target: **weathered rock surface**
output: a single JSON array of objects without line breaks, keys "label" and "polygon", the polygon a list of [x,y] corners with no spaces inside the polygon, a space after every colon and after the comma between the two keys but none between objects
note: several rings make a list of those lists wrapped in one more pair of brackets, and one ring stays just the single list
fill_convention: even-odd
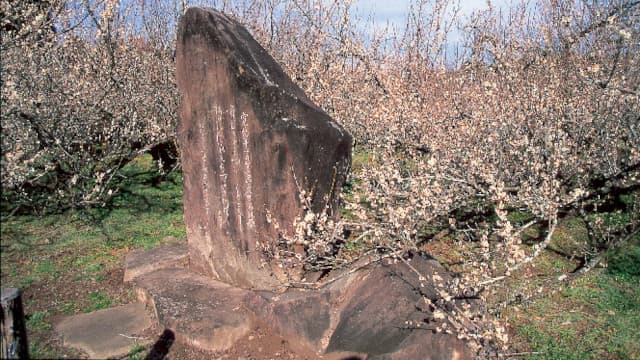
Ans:
[{"label": "weathered rock surface", "polygon": [[247,291],[180,268],[158,270],[138,277],[133,281],[139,300],[147,303],[154,309],[156,318],[160,325],[173,331],[178,341],[209,351],[222,351],[228,349],[239,339],[248,333],[253,325],[250,314],[244,307],[242,301],[247,295]]},{"label": "weathered rock surface", "polygon": [[144,304],[137,303],[96,311],[91,313],[75,315],[65,319],[55,327],[56,331],[63,336],[63,342],[65,346],[76,348],[83,350],[93,359],[103,359],[125,355],[129,353],[134,345],[148,343],[152,340],[134,337],[151,326],[151,319],[146,313]]},{"label": "weathered rock surface", "polygon": [[[472,358],[472,354],[465,343],[452,335],[437,333],[433,330],[444,323],[434,317],[434,307],[425,303],[425,297],[434,302],[439,299],[434,282],[451,280],[451,276],[440,264],[425,255],[409,254],[407,260],[413,268],[423,275],[422,279],[403,262],[386,260],[374,263],[371,258],[364,258],[354,266],[358,271],[346,269],[330,274],[320,283],[325,285],[317,289],[290,289],[284,292],[241,289],[189,271],[185,268],[166,268],[139,275],[132,280],[140,300],[148,303],[153,310],[160,325],[175,332],[176,340],[205,350],[220,351],[229,348],[258,324],[265,326],[297,347],[307,349],[330,358],[341,358],[344,354],[366,359],[461,359]],[[170,248],[179,253],[184,250],[174,246],[161,251],[149,250],[152,254],[164,253],[169,259],[177,256],[168,254]],[[154,255],[149,255],[160,263],[166,262]],[[474,302],[468,302],[472,309],[478,305]]]},{"label": "weathered rock surface", "polygon": [[435,302],[439,297],[436,290],[434,277],[443,281],[450,279],[450,275],[439,263],[423,254],[410,254],[408,261],[424,278],[422,279],[403,262],[383,261],[355,273],[349,281],[349,287],[334,286],[333,290],[342,300],[340,307],[340,319],[333,331],[326,352],[349,351],[365,353],[369,355],[368,359],[406,358],[437,359],[457,359],[472,358],[472,355],[464,342],[451,335],[436,333],[435,328],[439,325],[433,315],[434,308],[426,304],[424,297]]},{"label": "weathered rock surface", "polygon": [[422,255],[413,254],[409,260],[412,267],[426,277],[422,279],[403,262],[391,263],[375,263],[346,276],[335,274],[340,279],[320,289],[310,291],[290,290],[282,294],[275,294],[267,292],[250,292],[247,301],[247,307],[281,336],[294,338],[321,353],[330,354],[342,353],[366,354],[368,359],[464,359],[473,357],[466,344],[452,335],[436,333],[435,328],[443,323],[435,320],[433,314],[434,308],[427,306],[424,297],[434,300],[438,299],[433,280],[434,275],[443,281],[450,279],[450,275],[434,260]]},{"label": "weathered rock surface", "polygon": [[281,294],[277,294],[265,291],[259,292],[251,292],[245,300],[247,308],[279,335],[291,339],[295,339],[302,344],[316,351],[320,351],[326,347],[327,340],[331,334],[331,321],[334,316],[330,301],[330,293],[326,291],[303,291],[291,290]]},{"label": "weathered rock surface", "polygon": [[266,248],[273,248],[278,238],[276,227],[291,234],[293,219],[304,211],[298,195],[300,190],[312,191],[312,209],[319,212],[328,204],[329,210],[336,210],[339,192],[350,165],[352,137],[309,99],[299,87],[295,85],[273,58],[256,42],[245,28],[229,17],[212,9],[190,8],[180,21],[177,44],[176,77],[182,98],[178,138],[180,142],[184,180],[185,221],[192,267],[219,280],[245,288],[274,289],[280,282],[278,269],[262,251]]},{"label": "weathered rock surface", "polygon": [[189,262],[189,255],[188,248],[186,243],[179,243],[155,248],[150,250],[141,249],[133,251],[127,255],[125,261],[124,282],[128,282],[144,274],[152,272],[156,270],[174,267],[187,267]]}]

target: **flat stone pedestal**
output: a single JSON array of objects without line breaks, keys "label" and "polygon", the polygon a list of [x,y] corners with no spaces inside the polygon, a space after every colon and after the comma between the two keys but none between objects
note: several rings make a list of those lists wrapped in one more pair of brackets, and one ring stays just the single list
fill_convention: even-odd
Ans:
[{"label": "flat stone pedestal", "polygon": [[[285,292],[255,291],[235,287],[189,271],[188,267],[181,267],[181,262],[161,261],[159,253],[172,258],[180,257],[170,252],[182,253],[185,249],[175,245],[171,251],[167,248],[159,248],[148,251],[146,257],[137,252],[129,255],[127,262],[128,266],[136,258],[136,268],[150,270],[129,275],[139,299],[149,305],[155,313],[159,325],[174,332],[177,341],[209,351],[223,351],[230,348],[260,323],[299,348],[305,348],[326,358],[335,358],[334,354],[350,354],[363,359],[405,359],[410,358],[433,359],[464,359],[473,357],[466,343],[449,334],[435,333],[438,322],[434,315],[434,307],[426,305],[423,297],[437,299],[436,289],[426,279],[435,276],[446,281],[451,277],[436,261],[415,253],[408,260],[414,269],[409,269],[403,262],[377,262],[354,271],[334,275],[338,279],[316,290],[291,289]],[[145,258],[154,264],[143,264],[139,261]],[[418,278],[415,269],[428,278]]]},{"label": "flat stone pedestal", "polygon": [[56,331],[63,336],[64,345],[82,350],[88,354],[91,359],[103,359],[122,356],[128,354],[135,345],[144,345],[150,343],[151,339],[134,336],[141,333],[152,325],[151,319],[146,313],[144,303],[135,303],[97,311],[91,313],[75,315],[68,318],[56,325]]},{"label": "flat stone pedestal", "polygon": [[243,307],[243,300],[248,291],[225,284],[200,275],[188,272],[186,269],[171,268],[159,270],[137,277],[135,281],[138,298],[150,305],[154,309],[159,323],[166,328],[173,330],[178,341],[209,351],[220,351],[228,349],[239,339],[248,333],[252,328],[251,314]]},{"label": "flat stone pedestal", "polygon": [[128,282],[141,275],[149,273],[159,269],[174,267],[181,268],[186,268],[189,263],[189,252],[186,244],[173,244],[150,250],[139,249],[129,253],[126,259],[124,281]]}]

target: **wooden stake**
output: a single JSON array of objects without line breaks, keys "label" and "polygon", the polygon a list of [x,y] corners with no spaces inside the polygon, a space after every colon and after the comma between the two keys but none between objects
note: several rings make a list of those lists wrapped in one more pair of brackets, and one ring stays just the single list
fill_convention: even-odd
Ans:
[{"label": "wooden stake", "polygon": [[16,288],[1,288],[1,297],[0,328],[1,334],[0,339],[1,349],[0,358],[9,359],[29,359],[25,321],[20,290]]}]

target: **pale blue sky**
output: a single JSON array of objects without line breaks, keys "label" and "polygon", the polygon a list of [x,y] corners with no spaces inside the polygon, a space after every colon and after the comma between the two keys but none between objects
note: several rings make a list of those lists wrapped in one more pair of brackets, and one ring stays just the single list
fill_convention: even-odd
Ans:
[{"label": "pale blue sky", "polygon": [[[361,20],[364,20],[366,25],[365,32],[387,29],[390,26],[394,27],[397,31],[402,32],[406,23],[406,19],[410,4],[416,2],[416,0],[354,0],[352,10],[352,16],[357,17]],[[460,9],[458,15],[460,20],[464,21],[468,17],[475,11],[487,8],[487,0],[460,0],[459,5]],[[449,56],[453,55],[460,44],[461,38],[461,34],[455,24],[448,35],[448,43],[447,45]],[[506,9],[511,2],[516,0],[494,0],[490,3],[496,10],[501,9]],[[368,28],[372,25],[366,21],[370,19],[374,22],[373,28]],[[432,5],[432,1],[427,3]]]},{"label": "pale blue sky", "polygon": [[[403,25],[406,20],[406,16],[411,0],[354,0],[354,14],[365,18],[371,14],[378,27],[385,27],[387,23],[397,26]],[[475,10],[483,9],[487,7],[487,0],[460,0],[460,10],[462,16],[468,16]],[[500,7],[509,3],[509,0],[495,0],[490,3],[495,7]]]}]

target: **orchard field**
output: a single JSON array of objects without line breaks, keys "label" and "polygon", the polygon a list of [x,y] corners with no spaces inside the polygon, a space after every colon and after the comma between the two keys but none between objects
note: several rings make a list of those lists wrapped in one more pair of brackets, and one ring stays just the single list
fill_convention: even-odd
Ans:
[{"label": "orchard field", "polygon": [[[185,6],[204,5],[219,8],[239,19],[315,102],[355,136],[351,174],[342,191],[342,204],[338,220],[308,210],[294,223],[296,232],[282,235],[275,252],[284,266],[317,270],[341,268],[372,252],[388,256],[414,249],[426,251],[458,275],[454,283],[443,285],[441,298],[480,297],[488,302],[482,318],[453,312],[444,314],[452,327],[441,328],[473,341],[485,356],[546,358],[635,359],[640,353],[640,94],[640,1],[533,1],[483,9],[463,18],[455,1],[413,0],[402,28],[375,28],[371,19],[354,15],[352,2],[311,0],[165,1],[86,0],[0,1],[1,77],[2,285],[23,288],[33,357],[73,356],[53,333],[52,324],[62,316],[134,301],[133,294],[121,283],[123,257],[129,250],[184,240],[181,175],[176,133],[179,97],[174,81],[175,26]],[[305,257],[290,251],[294,245],[304,245]],[[459,40],[454,44],[449,40],[455,31]],[[146,350],[132,349],[132,358]]]}]

